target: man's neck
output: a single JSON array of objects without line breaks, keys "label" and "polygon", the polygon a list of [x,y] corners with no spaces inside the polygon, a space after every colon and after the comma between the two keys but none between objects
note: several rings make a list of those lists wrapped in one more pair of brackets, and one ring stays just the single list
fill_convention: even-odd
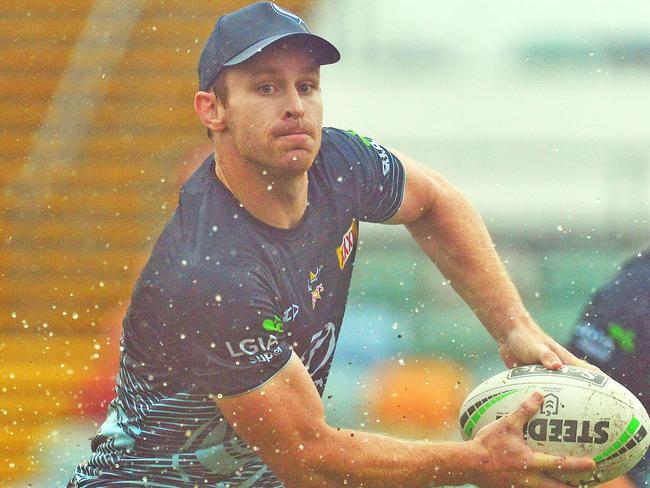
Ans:
[{"label": "man's neck", "polygon": [[248,212],[259,220],[271,226],[286,229],[290,229],[296,227],[304,214],[307,205],[308,189],[308,180],[307,173],[296,175],[285,175],[271,174],[253,163],[241,161],[234,162],[227,154],[215,154],[215,168],[216,176],[239,201]]}]

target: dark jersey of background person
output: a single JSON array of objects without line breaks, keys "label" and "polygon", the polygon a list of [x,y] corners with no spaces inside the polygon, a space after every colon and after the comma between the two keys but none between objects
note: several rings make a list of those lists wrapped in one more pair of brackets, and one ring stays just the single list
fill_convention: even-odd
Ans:
[{"label": "dark jersey of background person", "polygon": [[[344,314],[358,239],[359,221],[384,222],[397,211],[403,199],[405,174],[401,162],[389,151],[371,139],[338,129],[324,128],[321,150],[308,173],[308,206],[297,227],[287,230],[271,227],[252,217],[214,175],[214,158],[207,159],[181,190],[179,205],[157,243],[137,283],[124,321],[123,348],[115,398],[109,406],[108,416],[92,443],[91,461],[78,467],[70,486],[93,487],[118,485],[145,486],[277,487],[282,485],[255,453],[238,438],[217,407],[213,397],[239,395],[261,386],[285,366],[294,350],[301,359],[322,396]],[[271,415],[292,415],[282,410]]]},{"label": "dark jersey of background person", "polygon": [[[636,395],[646,408],[650,412],[650,249],[642,254],[628,261],[614,279],[597,291],[583,312],[581,319],[575,330],[569,349],[579,356],[585,356],[588,361],[597,366]],[[639,486],[650,486],[650,455],[646,454],[643,460],[627,474]]]}]

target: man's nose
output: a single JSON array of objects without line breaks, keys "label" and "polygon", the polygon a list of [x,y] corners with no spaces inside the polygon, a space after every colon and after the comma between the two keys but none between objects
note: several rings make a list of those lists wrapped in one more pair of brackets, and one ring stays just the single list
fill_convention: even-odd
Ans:
[{"label": "man's nose", "polygon": [[296,89],[292,89],[287,92],[286,110],[285,115],[287,118],[298,119],[304,117],[304,110],[303,101],[300,95]]}]

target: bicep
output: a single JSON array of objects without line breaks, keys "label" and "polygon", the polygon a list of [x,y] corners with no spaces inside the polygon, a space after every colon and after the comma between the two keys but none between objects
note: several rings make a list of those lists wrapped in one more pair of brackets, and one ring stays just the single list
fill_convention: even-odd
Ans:
[{"label": "bicep", "polygon": [[404,168],[405,174],[405,183],[403,200],[399,209],[391,218],[384,222],[387,224],[406,224],[413,223],[432,209],[443,188],[449,185],[447,181],[438,173],[424,164],[402,153],[391,148],[390,150],[401,162]]},{"label": "bicep", "polygon": [[220,410],[238,434],[285,483],[300,472],[299,465],[314,452],[314,443],[324,436],[328,427],[325,421],[324,409],[319,395],[308,372],[296,354],[292,353],[288,363],[266,383],[252,391],[236,396],[219,398],[215,400]]}]

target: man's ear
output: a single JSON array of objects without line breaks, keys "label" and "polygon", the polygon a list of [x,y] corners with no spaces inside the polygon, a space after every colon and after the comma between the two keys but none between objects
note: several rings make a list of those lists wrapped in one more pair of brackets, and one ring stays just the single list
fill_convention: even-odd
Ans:
[{"label": "man's ear", "polygon": [[198,91],[195,95],[194,102],[194,107],[197,114],[204,126],[214,132],[220,132],[224,130],[226,126],[225,119],[225,108],[220,100],[219,100],[213,92]]}]

